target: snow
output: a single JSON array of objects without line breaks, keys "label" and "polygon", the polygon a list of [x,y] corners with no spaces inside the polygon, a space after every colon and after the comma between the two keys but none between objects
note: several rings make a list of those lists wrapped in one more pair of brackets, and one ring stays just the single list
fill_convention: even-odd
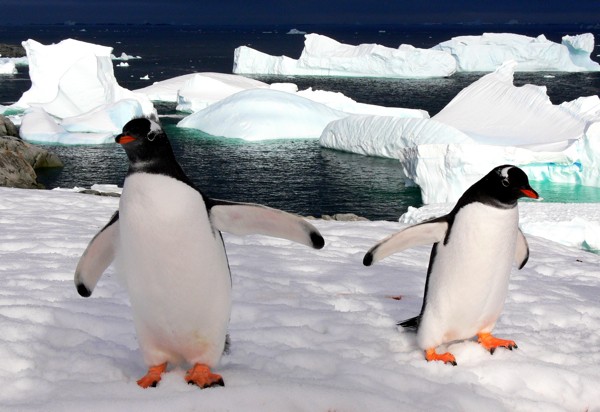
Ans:
[{"label": "snow", "polygon": [[527,235],[531,252],[529,262],[522,271],[513,270],[506,306],[495,330],[498,336],[514,339],[520,347],[515,351],[497,350],[493,357],[472,340],[448,345],[457,358],[458,367],[425,361],[413,334],[397,329],[396,321],[415,315],[420,308],[430,248],[426,246],[407,250],[366,269],[361,263],[364,252],[380,239],[404,227],[404,223],[314,221],[328,243],[319,252],[287,241],[258,236],[238,237],[224,234],[233,279],[233,309],[230,326],[231,353],[224,355],[216,371],[224,376],[226,387],[202,390],[184,383],[184,366],[170,369],[158,387],[142,390],[134,382],[146,372],[135,336],[128,299],[111,265],[88,300],[78,296],[73,283],[73,272],[79,257],[94,234],[106,223],[118,205],[118,199],[67,192],[0,188],[1,229],[0,236],[0,331],[0,409],[26,411],[114,410],[225,410],[236,411],[331,410],[355,411],[438,410],[551,411],[599,409],[600,355],[600,256],[576,248],[558,244],[546,238],[563,238],[568,228],[546,222],[566,222],[575,217],[599,224],[597,205],[521,203],[521,217],[526,234],[530,224],[541,223],[536,236]]},{"label": "snow", "polygon": [[419,185],[424,204],[453,202],[482,175],[488,172],[491,164],[513,164],[521,166],[532,181],[546,181],[600,187],[600,99],[596,96],[583,97],[560,105],[552,105],[544,87],[526,85],[519,87],[513,86],[513,76],[516,63],[509,61],[492,73],[486,75],[463,90],[437,114],[430,119],[392,119],[383,116],[349,117],[330,123],[321,136],[320,143],[326,147],[362,154],[394,158],[399,160],[407,183]]},{"label": "snow", "polygon": [[451,76],[456,70],[456,63],[453,57],[445,52],[429,49],[421,49],[408,45],[401,45],[395,49],[376,44],[362,44],[355,46],[341,43],[324,35],[312,33],[305,35],[305,45],[298,60],[285,56],[272,56],[245,46],[241,46],[235,49],[233,72],[239,74],[298,75],[363,77],[418,78]]},{"label": "snow", "polygon": [[589,33],[573,36],[564,36],[561,44],[550,41],[543,34],[535,38],[527,36],[509,33],[485,33],[480,36],[458,36],[435,46],[431,49],[447,52],[456,59],[458,72],[481,71],[493,71],[509,60],[517,61],[516,71],[564,71],[568,72],[589,71],[600,71],[600,64],[592,61],[590,56],[594,46],[594,35]]}]

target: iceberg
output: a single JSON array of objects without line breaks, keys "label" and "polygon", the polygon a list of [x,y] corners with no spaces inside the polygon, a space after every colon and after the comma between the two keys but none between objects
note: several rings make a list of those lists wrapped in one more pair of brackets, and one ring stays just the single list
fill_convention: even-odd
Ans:
[{"label": "iceberg", "polygon": [[12,59],[8,58],[0,58],[0,75],[9,75],[16,74],[17,72],[16,64],[15,63]]},{"label": "iceberg", "polygon": [[356,46],[340,43],[333,39],[322,35],[312,33],[305,35],[305,46],[298,60],[293,59],[286,56],[272,56],[242,45],[234,50],[234,59],[233,72],[239,74],[297,75],[322,76],[375,77],[408,78],[443,77],[452,75],[456,70],[456,62],[451,55],[443,51],[416,48],[410,45],[402,45],[395,49],[376,44],[363,44]]},{"label": "iceberg", "polygon": [[178,102],[177,110],[182,111],[195,112],[203,109],[214,103],[240,91],[258,88],[267,88],[270,86],[263,82],[237,75],[209,72],[203,72],[184,75],[158,82],[144,88],[135,91],[144,94],[150,99],[154,101],[159,101]]},{"label": "iceberg", "polygon": [[252,141],[272,139],[301,138],[318,138],[325,127],[331,121],[348,116],[348,114],[334,109],[300,96],[282,91],[267,89],[252,89],[239,92],[183,119],[178,123],[178,127],[199,129],[214,136],[237,138]]},{"label": "iceberg", "polygon": [[449,53],[456,59],[458,72],[482,71],[494,71],[509,59],[517,62],[516,71],[564,71],[568,72],[589,71],[600,71],[600,65],[592,60],[590,56],[594,48],[594,37],[592,33],[587,33],[575,36],[563,36],[561,44],[550,41],[543,35],[534,38],[527,36],[509,33],[485,33],[479,36],[458,36],[432,47],[432,49]]},{"label": "iceberg", "polygon": [[113,67],[110,55],[112,48],[69,39],[47,46],[31,39],[22,43],[27,53],[29,64],[29,72],[32,85],[11,108],[25,110],[21,123],[20,135],[26,140],[46,142],[58,142],[66,144],[93,143],[105,143],[108,134],[118,132],[129,119],[128,115],[139,115],[154,116],[156,112],[152,103],[145,95],[133,92],[119,86],[114,76]]},{"label": "iceberg", "polygon": [[22,119],[19,131],[21,137],[27,141],[39,143],[80,144],[102,144],[114,142],[114,136],[122,130],[122,126],[134,117],[144,116],[141,106],[136,100],[124,99],[115,103],[103,105],[83,115],[66,118],[61,121],[55,119],[42,109],[34,107],[28,110]]},{"label": "iceberg", "polygon": [[404,118],[388,116],[370,115],[353,115],[329,123],[323,131],[320,137],[320,145],[327,148],[365,155],[398,159],[403,153],[406,148],[435,143],[439,140],[439,136],[444,136],[445,141],[459,144],[464,143],[476,143],[468,135],[453,127],[428,118]]},{"label": "iceberg", "polygon": [[319,138],[323,130],[330,122],[355,114],[378,113],[396,117],[409,118],[429,118],[428,112],[422,110],[387,107],[359,103],[340,93],[309,89],[296,92],[296,85],[288,83],[276,83],[269,86],[250,89],[233,94],[183,119],[177,126],[198,129],[215,136],[237,138],[252,141],[286,138]]},{"label": "iceberg", "polygon": [[419,185],[424,204],[455,202],[466,189],[495,165],[509,163],[521,166],[532,180],[557,182],[600,187],[600,100],[596,95],[560,105],[553,105],[546,94],[546,88],[530,85],[516,87],[512,84],[516,62],[507,62],[494,72],[483,77],[463,90],[441,111],[430,119],[390,119],[383,116],[349,117],[330,123],[320,138],[320,143],[326,147],[358,153],[399,159],[407,184]]}]

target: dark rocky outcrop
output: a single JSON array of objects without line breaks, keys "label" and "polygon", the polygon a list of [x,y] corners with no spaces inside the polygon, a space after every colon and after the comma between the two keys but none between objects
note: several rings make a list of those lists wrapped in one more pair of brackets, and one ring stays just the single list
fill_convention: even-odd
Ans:
[{"label": "dark rocky outcrop", "polygon": [[26,56],[26,52],[23,46],[22,45],[18,45],[4,44],[0,43],[0,56],[3,57],[7,57],[11,58],[22,57]]},{"label": "dark rocky outcrop", "polygon": [[42,188],[43,186],[37,182],[37,176],[34,169],[50,167],[62,167],[63,165],[59,158],[51,152],[23,141],[18,136],[18,132],[15,126],[9,119],[0,114],[0,186],[24,188]]}]

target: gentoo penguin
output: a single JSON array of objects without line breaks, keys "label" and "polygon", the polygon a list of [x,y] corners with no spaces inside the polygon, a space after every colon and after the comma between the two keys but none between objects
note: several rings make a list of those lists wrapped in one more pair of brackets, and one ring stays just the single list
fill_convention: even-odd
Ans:
[{"label": "gentoo penguin", "polygon": [[316,228],[298,216],[264,206],[211,199],[194,187],[177,162],[166,134],[157,122],[147,118],[137,118],[128,122],[115,140],[122,145],[129,159],[129,169],[125,179],[118,209],[107,224],[91,241],[78,262],[75,274],[75,284],[80,296],[89,297],[103,272],[114,260],[117,273],[122,277],[129,295],[140,347],[149,370],[137,383],[142,387],[156,386],[169,363],[192,365],[185,378],[187,382],[203,387],[224,385],[222,377],[211,370],[218,363],[225,346],[231,306],[231,276],[221,231],[239,235],[260,234],[288,239],[318,249],[324,247],[324,240]]},{"label": "gentoo penguin", "polygon": [[479,343],[493,354],[496,347],[518,348],[514,341],[495,338],[491,333],[501,313],[508,290],[508,283],[513,261],[520,270],[527,262],[529,254],[528,244],[518,225],[518,213],[517,200],[522,197],[538,199],[538,194],[530,187],[527,176],[520,168],[510,165],[503,165],[495,168],[466,191],[448,215],[409,227],[384,239],[369,250],[362,261],[366,267],[392,254],[414,246],[433,243],[421,311],[418,316],[399,323],[402,327],[417,328],[417,344],[424,350],[427,361],[438,360],[456,365],[455,357],[450,353],[437,354],[436,347],[447,342],[468,339],[477,335]]}]

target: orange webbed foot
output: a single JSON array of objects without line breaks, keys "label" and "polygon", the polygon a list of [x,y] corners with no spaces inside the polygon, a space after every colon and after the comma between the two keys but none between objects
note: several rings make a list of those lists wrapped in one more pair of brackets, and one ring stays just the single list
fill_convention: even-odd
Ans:
[{"label": "orange webbed foot", "polygon": [[432,348],[425,351],[425,357],[427,361],[443,361],[444,363],[448,363],[453,365],[454,366],[458,365],[457,364],[454,355],[448,352],[442,354],[438,354],[435,350],[435,348]]},{"label": "orange webbed foot", "polygon": [[160,365],[150,367],[146,375],[137,381],[137,383],[140,387],[145,388],[152,387],[156,387],[161,378],[162,372],[163,374],[167,367],[167,363],[166,362]]},{"label": "orange webbed foot", "polygon": [[489,350],[492,355],[497,347],[504,347],[510,350],[517,349],[518,347],[514,341],[510,340],[500,339],[493,336],[489,333],[478,333],[478,341],[485,349]]},{"label": "orange webbed foot", "polygon": [[219,386],[224,386],[224,383],[223,379],[220,375],[212,373],[209,367],[203,364],[196,363],[186,374],[185,379],[189,384],[193,384],[198,386],[201,388],[205,388]]}]

